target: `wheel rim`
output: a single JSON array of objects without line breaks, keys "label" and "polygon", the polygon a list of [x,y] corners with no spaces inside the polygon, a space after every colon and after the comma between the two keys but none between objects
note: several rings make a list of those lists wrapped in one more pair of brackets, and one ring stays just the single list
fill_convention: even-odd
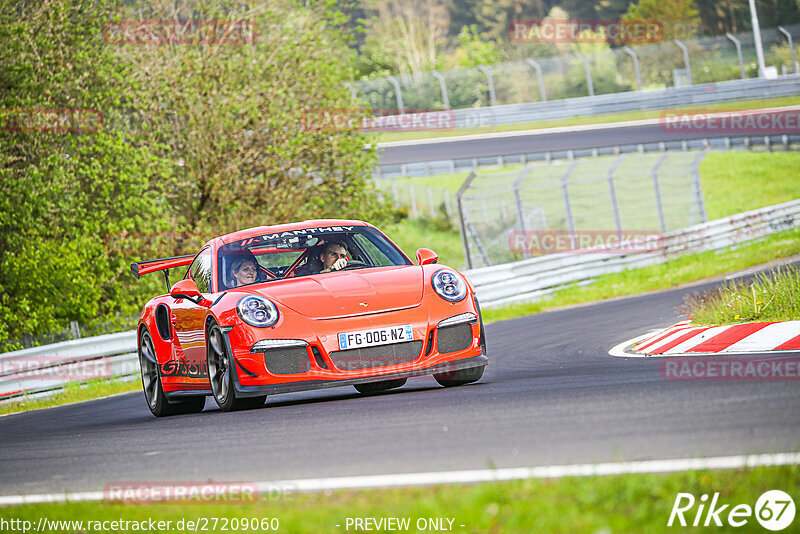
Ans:
[{"label": "wheel rim", "polygon": [[229,383],[229,358],[225,346],[222,333],[218,326],[213,326],[209,332],[208,359],[209,375],[213,393],[218,402],[224,403],[228,395]]},{"label": "wheel rim", "polygon": [[149,334],[145,333],[142,337],[140,352],[140,364],[142,375],[143,387],[147,403],[151,408],[155,408],[157,397],[158,373],[154,348]]}]

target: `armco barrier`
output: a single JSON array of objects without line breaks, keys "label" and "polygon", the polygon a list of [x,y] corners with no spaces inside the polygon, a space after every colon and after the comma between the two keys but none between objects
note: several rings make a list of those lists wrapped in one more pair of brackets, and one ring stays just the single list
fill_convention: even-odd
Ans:
[{"label": "armco barrier", "polygon": [[[571,253],[553,254],[512,263],[476,269],[465,272],[475,287],[482,307],[489,308],[509,303],[530,300],[551,292],[563,285],[588,280],[600,275],[663,262],[682,253],[715,250],[800,226],[800,199],[727,217],[666,234],[661,249],[654,252],[633,254]],[[55,390],[63,387],[71,379],[62,377],[69,366],[81,363],[102,361],[110,376],[121,377],[134,375],[139,372],[135,331],[123,332],[53,344],[0,354],[0,399]],[[55,378],[20,377],[20,369],[27,373],[51,371]]]},{"label": "armco barrier", "polygon": [[530,301],[552,292],[567,284],[591,280],[597,276],[664,262],[683,253],[692,253],[720,249],[800,226],[800,199],[751,211],[693,226],[664,234],[661,246],[652,252],[624,254],[614,253],[560,253],[547,255],[511,263],[464,271],[475,288],[482,307],[490,308],[518,302]]}]

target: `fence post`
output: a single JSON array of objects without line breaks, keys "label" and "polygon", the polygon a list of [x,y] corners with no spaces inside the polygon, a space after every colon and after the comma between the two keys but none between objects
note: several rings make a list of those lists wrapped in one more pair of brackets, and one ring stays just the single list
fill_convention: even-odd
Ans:
[{"label": "fence post", "polygon": [[800,73],[800,69],[798,64],[795,59],[795,55],[793,46],[793,42],[791,34],[782,26],[777,26],[777,28],[787,39],[790,51],[791,62],[795,73]]},{"label": "fence post", "polygon": [[456,201],[458,214],[460,235],[461,233],[462,245],[466,264],[468,269],[472,269],[472,263],[470,254],[465,216],[463,209],[462,197],[477,174],[472,170],[461,186],[456,194]]},{"label": "fence post", "polygon": [[438,81],[440,86],[443,102],[445,109],[449,110],[450,108],[449,98],[444,77],[440,73],[433,69],[432,74]]},{"label": "fence post", "polygon": [[417,204],[415,196],[415,192],[413,183],[409,183],[409,191],[411,207],[411,214],[415,219],[418,215]]},{"label": "fence post", "polygon": [[357,100],[358,98],[357,91],[355,87],[349,82],[345,82],[344,84],[346,88],[348,88],[350,92],[353,99],[353,100]]},{"label": "fence post", "polygon": [[399,196],[397,188],[397,183],[395,179],[391,180],[391,185],[392,195],[394,203],[395,206],[399,206]]},{"label": "fence post", "polygon": [[578,52],[573,53],[583,64],[585,72],[588,89],[589,96],[595,96],[594,93],[593,83],[592,79],[588,60],[585,56]]},{"label": "fence post", "polygon": [[526,58],[526,62],[535,69],[537,76],[537,80],[539,87],[541,99],[544,103],[547,101],[546,91],[543,80],[542,70],[538,62],[530,58]]},{"label": "fence post", "polygon": [[451,203],[450,192],[449,190],[445,190],[444,193],[444,202],[446,213],[447,213],[448,219],[452,220],[453,218],[452,207]]},{"label": "fence post", "polygon": [[562,178],[561,182],[563,199],[565,204],[565,209],[570,235],[571,248],[574,250],[576,246],[575,226],[570,204],[568,188],[568,181],[576,169],[580,161],[574,160]]},{"label": "fence post", "polygon": [[742,52],[741,47],[741,42],[731,33],[727,32],[726,37],[733,42],[736,48],[740,70],[741,79],[746,79],[745,69],[744,68]]},{"label": "fence post", "polygon": [[400,85],[398,81],[395,77],[390,75],[391,76],[387,76],[387,80],[393,85],[395,93],[398,110],[401,115],[405,113],[401,92]]},{"label": "fence post", "polygon": [[668,156],[668,152],[664,152],[654,167],[651,174],[652,178],[656,203],[660,226],[662,235],[666,233],[666,228],[665,219],[658,177],[658,172],[660,168],[666,160]]},{"label": "fence post", "polygon": [[688,76],[689,85],[693,85],[693,82],[691,68],[689,60],[688,49],[683,42],[677,39],[674,39],[675,44],[682,50],[685,66],[686,71]]},{"label": "fence post", "polygon": [[436,216],[433,197],[433,193],[431,188],[427,187],[428,200],[429,206],[430,217],[433,218]]},{"label": "fence post", "polygon": [[634,69],[635,76],[637,83],[637,90],[642,92],[642,83],[640,71],[639,66],[638,56],[634,50],[627,46],[622,49],[632,58]]},{"label": "fence post", "polygon": [[477,68],[486,75],[489,92],[490,98],[490,104],[492,107],[496,106],[496,96],[495,89],[491,72],[483,65],[478,65]]},{"label": "fence post", "polygon": [[609,188],[612,204],[616,227],[619,235],[620,241],[622,241],[622,227],[618,203],[615,190],[614,179],[614,175],[621,164],[625,156],[624,154],[620,154],[617,158],[607,174],[607,179],[609,184]]},{"label": "fence post", "polygon": [[[524,208],[521,200],[520,189],[521,185],[533,168],[532,166],[526,166],[520,173],[514,182],[513,189],[517,211],[518,220],[520,233],[524,236],[526,231],[524,221]],[[526,258],[530,256],[523,250],[523,257]]]},{"label": "fence post", "polygon": [[710,150],[706,149],[699,154],[693,163],[692,168],[693,179],[697,194],[697,198],[700,211],[700,219],[702,223],[707,222],[707,215],[701,185],[699,173],[699,165]]}]

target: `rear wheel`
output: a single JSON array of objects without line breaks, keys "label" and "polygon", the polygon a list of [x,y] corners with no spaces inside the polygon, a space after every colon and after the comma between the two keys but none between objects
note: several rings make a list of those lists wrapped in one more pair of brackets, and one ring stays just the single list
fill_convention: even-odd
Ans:
[{"label": "rear wheel", "polygon": [[434,374],[434,377],[439,384],[446,387],[458,386],[478,381],[484,373],[485,365],[456,371],[437,374]]},{"label": "rear wheel", "polygon": [[354,385],[355,389],[360,393],[367,394],[375,393],[401,387],[408,381],[405,377],[401,379],[389,380],[385,381],[365,383],[363,384]]},{"label": "rear wheel", "polygon": [[143,329],[140,335],[139,351],[139,357],[144,395],[149,409],[154,416],[158,417],[199,412],[203,410],[205,403],[205,396],[191,396],[172,399],[168,399],[163,390],[159,373],[156,355],[151,337],[147,329]]},{"label": "rear wheel", "polygon": [[221,410],[225,412],[259,407],[265,403],[266,396],[262,396],[246,398],[236,398],[233,380],[234,366],[233,359],[224,340],[224,335],[216,322],[212,320],[208,328],[207,357],[210,384],[214,398]]}]

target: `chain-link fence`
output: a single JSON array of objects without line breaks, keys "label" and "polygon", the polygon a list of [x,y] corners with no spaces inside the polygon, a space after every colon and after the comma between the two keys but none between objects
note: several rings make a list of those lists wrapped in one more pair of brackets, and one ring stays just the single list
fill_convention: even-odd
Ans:
[{"label": "chain-link fence", "polygon": [[[582,58],[576,54],[530,58],[498,64],[361,81],[351,86],[359,97],[363,98],[378,115],[390,115],[393,111],[458,109],[553,100],[647,89],[654,89],[758,77],[754,39],[751,31],[738,34],[681,40],[679,45],[674,40],[581,53],[588,63],[588,76]],[[797,44],[800,39],[800,24],[783,27],[784,33],[777,28],[761,30],[766,65],[776,68],[778,74],[799,72]],[[794,54],[789,50],[787,34],[793,41]]]},{"label": "chain-link fence", "polygon": [[633,153],[531,164],[520,170],[481,174],[471,173],[456,197],[465,256],[468,268],[506,263],[548,253],[595,250],[627,252],[644,251],[664,233],[706,221],[706,214],[697,168],[707,151]]}]

